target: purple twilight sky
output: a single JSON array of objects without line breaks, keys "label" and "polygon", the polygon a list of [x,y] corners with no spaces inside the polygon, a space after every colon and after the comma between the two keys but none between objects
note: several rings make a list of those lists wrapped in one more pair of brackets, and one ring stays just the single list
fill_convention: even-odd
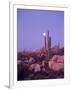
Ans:
[{"label": "purple twilight sky", "polygon": [[60,43],[60,47],[63,47],[64,45],[64,11],[48,10],[41,10],[25,9],[19,9],[18,7],[17,12],[17,51],[23,51],[24,49],[27,50],[33,50],[33,51],[39,48],[45,47],[44,46],[44,40],[43,33],[49,31],[50,33],[50,35],[52,39],[52,46],[54,46],[58,44],[59,41]]}]

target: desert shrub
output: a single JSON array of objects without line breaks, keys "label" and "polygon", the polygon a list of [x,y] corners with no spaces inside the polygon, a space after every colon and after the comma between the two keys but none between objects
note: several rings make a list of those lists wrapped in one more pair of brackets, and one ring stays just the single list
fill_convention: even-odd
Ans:
[{"label": "desert shrub", "polygon": [[21,63],[17,65],[17,80],[24,80],[28,77],[29,73],[28,67],[22,63]]},{"label": "desert shrub", "polygon": [[17,60],[22,60],[22,54],[23,53],[19,52],[17,54]]}]

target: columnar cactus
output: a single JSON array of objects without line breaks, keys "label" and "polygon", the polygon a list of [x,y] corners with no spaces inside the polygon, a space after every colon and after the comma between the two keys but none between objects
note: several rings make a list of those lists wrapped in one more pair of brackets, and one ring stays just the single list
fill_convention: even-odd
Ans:
[{"label": "columnar cactus", "polygon": [[51,42],[51,37],[49,36],[49,32],[48,30],[47,37],[47,44],[48,48],[47,46],[48,54],[48,61],[49,59],[50,54]]}]

